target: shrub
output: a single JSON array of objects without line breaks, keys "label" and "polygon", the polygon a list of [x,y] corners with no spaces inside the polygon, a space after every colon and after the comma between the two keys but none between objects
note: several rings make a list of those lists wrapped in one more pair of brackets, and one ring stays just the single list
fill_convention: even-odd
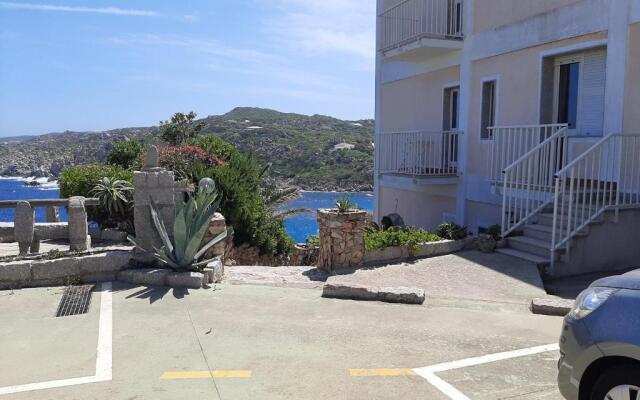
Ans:
[{"label": "shrub", "polygon": [[141,141],[131,140],[129,141],[118,141],[113,144],[113,148],[107,156],[107,161],[109,164],[119,166],[126,169],[136,169],[140,167],[142,156],[144,149]]},{"label": "shrub", "polygon": [[488,235],[492,236],[494,240],[499,241],[501,238],[502,233],[502,229],[501,225],[497,224],[496,224],[489,227],[486,232]]},{"label": "shrub", "polygon": [[[92,197],[92,191],[99,181],[106,177],[112,180],[120,180],[132,183],[133,179],[132,172],[118,166],[108,165],[98,165],[94,166],[80,166],[67,168],[63,170],[59,178],[60,194],[62,198],[68,198],[74,196]],[[87,207],[88,218],[104,227],[119,227],[120,224],[132,224],[133,218],[131,210],[124,216],[117,216],[112,214],[104,205]]]},{"label": "shrub", "polygon": [[238,151],[235,146],[231,144],[226,142],[221,138],[217,136],[213,135],[206,135],[197,138],[191,142],[191,144],[200,148],[206,152],[210,154],[214,154],[218,157],[224,161],[228,161],[234,156],[238,155]]},{"label": "shrub", "polygon": [[262,189],[263,174],[265,170],[254,156],[242,154],[233,146],[214,136],[207,136],[196,139],[193,143],[203,146],[206,151],[219,149],[224,152],[224,166],[206,168],[202,163],[195,163],[189,170],[192,180],[196,182],[205,177],[213,178],[222,196],[220,210],[234,230],[234,241],[236,245],[247,243],[258,248],[264,254],[273,256],[278,255],[288,254],[292,251],[294,243],[285,230],[282,218],[278,218],[269,208]]},{"label": "shrub", "polygon": [[[104,177],[98,181],[95,187],[91,190],[91,194],[99,199],[102,207],[108,211],[112,220],[119,221],[127,221],[127,217],[131,212],[131,208],[133,204],[133,187],[130,182],[124,180],[120,180]],[[133,232],[133,227],[129,225],[120,227],[126,231]]]},{"label": "shrub", "polygon": [[199,169],[207,169],[224,165],[224,162],[216,156],[208,153],[199,147],[192,145],[186,145],[182,146],[158,146],[159,158],[159,162],[160,166],[173,171],[178,179],[189,179],[195,182],[193,171]]},{"label": "shrub", "polygon": [[413,252],[419,244],[444,240],[441,236],[420,229],[412,228],[399,228],[393,227],[387,230],[369,230],[365,232],[365,247],[367,251],[382,249],[389,247],[402,246],[408,246]]},{"label": "shrub", "polygon": [[449,222],[441,225],[438,227],[437,234],[442,237],[446,239],[453,240],[460,240],[465,238],[468,236],[467,229],[453,222]]}]

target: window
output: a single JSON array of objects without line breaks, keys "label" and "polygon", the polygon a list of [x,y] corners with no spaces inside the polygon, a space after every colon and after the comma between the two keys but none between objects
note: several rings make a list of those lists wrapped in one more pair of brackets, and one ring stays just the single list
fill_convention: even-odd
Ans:
[{"label": "window", "polygon": [[491,139],[491,133],[488,128],[495,125],[496,107],[496,87],[497,83],[496,80],[482,82],[482,99],[481,122],[481,139]]}]

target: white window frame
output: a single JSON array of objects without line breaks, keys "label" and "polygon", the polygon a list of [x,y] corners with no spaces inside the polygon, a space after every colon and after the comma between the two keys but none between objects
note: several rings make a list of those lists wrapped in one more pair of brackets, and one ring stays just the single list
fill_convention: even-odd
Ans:
[{"label": "white window frame", "polygon": [[580,132],[582,132],[582,120],[581,116],[582,110],[582,101],[583,85],[584,81],[583,77],[584,71],[584,52],[582,52],[556,57],[554,60],[554,76],[553,115],[553,120],[555,124],[558,118],[558,117],[560,68],[563,65],[575,63],[579,63],[578,92],[576,120],[576,127],[572,130],[568,130],[571,136],[582,136]]},{"label": "white window frame", "polygon": [[478,118],[478,130],[480,142],[489,143],[493,142],[494,138],[492,137],[482,138],[482,111],[484,91],[484,84],[488,82],[495,81],[495,105],[494,126],[499,126],[500,95],[500,74],[496,75],[481,77],[480,82],[480,96]]},{"label": "white window frame", "polygon": [[[445,84],[442,87],[441,94],[441,104],[443,108],[442,110],[442,114],[444,117],[445,112],[444,108],[446,92],[451,89],[457,88],[458,90],[458,95],[459,97],[461,92],[460,81],[452,81],[454,82],[449,82]],[[458,131],[459,129],[460,123],[459,112],[460,114],[460,109],[458,109]],[[444,129],[444,125],[442,128]]]}]

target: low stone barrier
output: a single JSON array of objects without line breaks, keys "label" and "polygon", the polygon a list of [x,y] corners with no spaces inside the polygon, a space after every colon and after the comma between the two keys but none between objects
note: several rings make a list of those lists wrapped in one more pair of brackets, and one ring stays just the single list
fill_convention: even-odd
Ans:
[{"label": "low stone barrier", "polygon": [[119,281],[135,284],[149,286],[164,286],[174,288],[180,288],[199,289],[205,287],[209,284],[222,281],[224,274],[224,266],[220,258],[208,263],[202,272],[193,272],[191,271],[177,272],[168,269],[150,268],[136,268],[123,270],[119,272],[117,277]]},{"label": "low stone barrier", "polygon": [[48,259],[38,258],[4,262],[0,264],[0,289],[14,289],[26,287],[51,286],[65,285],[79,281],[84,282],[94,282],[115,280],[118,272],[128,266],[131,258],[131,250],[115,250],[99,253]]},{"label": "low stone barrier", "polygon": [[453,253],[472,248],[475,242],[475,238],[472,237],[460,240],[448,240],[426,243],[419,245],[417,249],[413,252],[407,246],[388,247],[383,249],[365,252],[364,261],[366,266],[394,263],[401,262],[415,258],[424,258],[444,255]]}]

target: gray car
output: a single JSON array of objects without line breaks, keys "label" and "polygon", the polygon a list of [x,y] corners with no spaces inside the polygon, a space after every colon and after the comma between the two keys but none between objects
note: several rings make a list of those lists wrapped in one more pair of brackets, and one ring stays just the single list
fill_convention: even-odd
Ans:
[{"label": "gray car", "polygon": [[559,389],[564,397],[569,400],[640,400],[640,269],[625,274],[597,280],[578,296],[574,308],[565,318],[560,341],[561,357],[558,364],[559,371],[558,378]]}]

